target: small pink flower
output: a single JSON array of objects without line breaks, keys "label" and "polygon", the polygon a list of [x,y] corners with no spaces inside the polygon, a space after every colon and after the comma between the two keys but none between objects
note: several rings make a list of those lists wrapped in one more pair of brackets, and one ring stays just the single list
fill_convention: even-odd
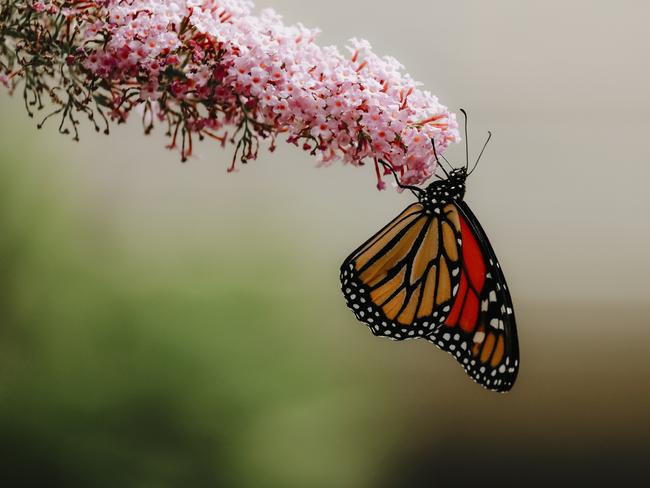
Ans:
[{"label": "small pink flower", "polygon": [[329,139],[332,134],[329,123],[322,119],[312,122],[310,132],[313,137],[318,138],[325,139],[323,140]]},{"label": "small pink flower", "polygon": [[162,94],[158,91],[158,84],[150,83],[145,85],[144,85],[140,91],[140,95],[139,96],[141,100],[146,101],[148,100],[153,101],[157,101]]},{"label": "small pink flower", "polygon": [[35,12],[40,13],[44,12],[46,10],[46,6],[44,2],[39,0],[40,1],[37,1],[32,4],[32,8]]}]

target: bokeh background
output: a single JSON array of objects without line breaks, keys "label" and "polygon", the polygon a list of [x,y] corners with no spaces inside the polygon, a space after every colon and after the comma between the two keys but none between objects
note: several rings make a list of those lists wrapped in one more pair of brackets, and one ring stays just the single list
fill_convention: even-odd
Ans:
[{"label": "bokeh background", "polygon": [[[375,191],[372,168],[315,168],[315,161],[296,149],[282,146],[232,175],[224,172],[231,153],[205,143],[200,157],[181,165],[177,154],[166,151],[161,131],[145,139],[136,118],[104,138],[86,130],[79,144],[58,135],[53,124],[39,132],[23,110],[21,98],[0,93],[0,481],[1,486],[78,487],[288,487],[507,486],[611,484],[622,486],[647,475],[650,450],[649,157],[650,107],[647,21],[650,11],[648,2],[545,1],[378,2],[257,0],[258,7],[274,6],[289,21],[323,28],[321,42],[342,45],[352,36],[369,38],[378,52],[391,54],[449,106],[469,109],[471,145],[476,152],[488,128],[496,134],[477,172],[471,177],[467,199],[488,231],[508,277],[518,317],[522,363],[518,384],[508,396],[487,392],[473,384],[451,358],[422,341],[395,343],[374,338],[347,310],[339,291],[338,266],[348,253],[408,204],[409,195]],[[447,154],[458,162],[464,158],[459,146]]]}]

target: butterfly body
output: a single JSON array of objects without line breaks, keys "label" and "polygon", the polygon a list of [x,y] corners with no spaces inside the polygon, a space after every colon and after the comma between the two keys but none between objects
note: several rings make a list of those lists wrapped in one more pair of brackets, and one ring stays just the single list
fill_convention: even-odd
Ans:
[{"label": "butterfly body", "polygon": [[396,340],[423,338],[451,354],[474,380],[489,389],[502,392],[510,389],[515,381],[519,364],[518,342],[513,307],[505,279],[491,245],[477,219],[463,200],[466,188],[467,167],[451,170],[447,178],[432,183],[425,189],[409,187],[418,198],[418,202],[411,205],[350,255],[341,266],[341,285],[348,306],[359,320],[368,326],[373,334]]},{"label": "butterfly body", "polygon": [[467,170],[463,167],[452,171],[447,179],[439,180],[432,183],[427,187],[424,193],[419,196],[420,202],[428,209],[434,209],[448,203],[452,203],[462,201],[465,195],[466,189]]}]

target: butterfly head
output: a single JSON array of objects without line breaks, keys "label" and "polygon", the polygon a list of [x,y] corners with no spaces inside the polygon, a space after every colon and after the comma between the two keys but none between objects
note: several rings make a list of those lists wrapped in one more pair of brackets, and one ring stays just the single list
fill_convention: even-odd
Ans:
[{"label": "butterfly head", "polygon": [[450,171],[448,179],[446,181],[451,185],[452,189],[456,186],[463,189],[463,194],[465,187],[465,182],[468,176],[468,170],[464,165],[463,167],[455,168]]},{"label": "butterfly head", "polygon": [[464,199],[466,189],[467,169],[464,167],[456,168],[449,172],[448,178],[436,181],[428,185],[424,193],[421,198],[423,204],[427,206],[434,206]]}]

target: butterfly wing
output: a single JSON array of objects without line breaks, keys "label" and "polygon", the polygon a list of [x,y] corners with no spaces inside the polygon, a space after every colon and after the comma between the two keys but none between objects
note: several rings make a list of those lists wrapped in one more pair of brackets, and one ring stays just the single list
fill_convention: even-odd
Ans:
[{"label": "butterfly wing", "polygon": [[463,245],[462,252],[460,283],[452,308],[443,325],[437,329],[427,339],[455,357],[469,375],[478,383],[489,389],[502,392],[510,390],[516,380],[519,364],[519,352],[515,318],[511,299],[504,276],[494,252],[486,235],[475,216],[464,202],[457,203]]},{"label": "butterfly wing", "polygon": [[384,336],[397,340],[427,336],[445,320],[451,309],[460,281],[462,245],[461,236],[461,220],[456,206],[452,204],[431,211],[427,210],[418,202],[410,206],[356,250],[346,259],[341,268],[342,289],[348,305],[359,321],[365,323],[375,335]]}]

